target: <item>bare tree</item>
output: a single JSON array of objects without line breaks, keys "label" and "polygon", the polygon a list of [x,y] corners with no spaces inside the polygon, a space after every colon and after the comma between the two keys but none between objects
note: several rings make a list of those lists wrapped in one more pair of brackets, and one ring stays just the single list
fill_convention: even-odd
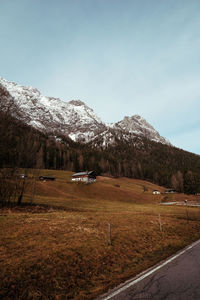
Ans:
[{"label": "bare tree", "polygon": [[34,197],[36,188],[36,184],[34,180],[28,178],[28,174],[27,170],[24,170],[24,173],[20,173],[20,170],[16,168],[4,168],[0,169],[0,206],[7,206],[15,204],[20,205],[22,204],[24,197],[25,193],[30,189],[32,184],[32,188],[31,203],[34,199]]}]

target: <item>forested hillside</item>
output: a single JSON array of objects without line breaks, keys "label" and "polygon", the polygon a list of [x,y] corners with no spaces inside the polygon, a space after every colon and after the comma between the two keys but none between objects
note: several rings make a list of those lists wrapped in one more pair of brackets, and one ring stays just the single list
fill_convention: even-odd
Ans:
[{"label": "forested hillside", "polygon": [[200,156],[174,147],[157,143],[141,137],[135,137],[130,141],[125,141],[116,137],[116,141],[115,145],[106,147],[98,147],[93,144],[82,144],[73,142],[71,139],[61,136],[52,136],[42,133],[18,120],[10,116],[8,112],[0,112],[0,168],[7,167],[38,168],[59,169],[75,171],[88,170],[95,170],[97,175],[104,174],[117,177],[121,176],[145,179],[164,186],[172,187],[181,192],[195,193],[199,192],[200,180]]}]

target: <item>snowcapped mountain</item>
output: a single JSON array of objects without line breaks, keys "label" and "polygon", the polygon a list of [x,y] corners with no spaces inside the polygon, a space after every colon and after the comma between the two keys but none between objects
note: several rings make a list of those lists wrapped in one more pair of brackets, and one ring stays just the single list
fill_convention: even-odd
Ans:
[{"label": "snowcapped mountain", "polygon": [[135,115],[131,117],[125,116],[123,120],[118,122],[115,124],[114,124],[113,128],[120,129],[130,133],[145,137],[151,140],[156,142],[160,142],[164,144],[171,144],[165,138],[161,137],[159,133],[148,123],[145,119],[138,115]]},{"label": "snowcapped mountain", "polygon": [[[37,89],[30,87],[26,87],[15,84],[17,83],[10,82],[0,77],[0,97],[4,99],[4,105],[10,106],[12,109],[12,114],[16,117],[22,119],[23,121],[39,130],[47,132],[63,134],[69,136],[72,140],[87,142],[101,131],[105,129],[105,125],[101,121],[96,115],[92,109],[79,100],[74,100],[67,102],[62,101],[58,98],[48,97],[42,95]],[[3,104],[1,100],[1,106]]]},{"label": "snowcapped mountain", "polygon": [[65,102],[57,98],[43,96],[36,88],[22,86],[4,79],[0,77],[0,109],[8,109],[13,116],[22,120],[27,124],[41,131],[57,135],[58,134],[62,134],[68,136],[74,141],[87,142],[93,141],[97,144],[101,143],[102,146],[106,146],[115,142],[116,138],[128,140],[134,136],[142,136],[154,141],[163,143],[164,144],[171,144],[165,138],[161,137],[155,129],[141,117],[137,115],[130,117],[126,117],[121,121],[114,124],[107,125],[102,122],[92,109],[88,107],[85,103],[79,100],[74,100],[67,102]]}]

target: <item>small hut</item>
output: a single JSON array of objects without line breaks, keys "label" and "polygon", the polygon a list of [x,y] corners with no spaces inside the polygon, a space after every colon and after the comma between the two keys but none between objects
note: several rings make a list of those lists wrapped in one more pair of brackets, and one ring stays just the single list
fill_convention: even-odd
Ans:
[{"label": "small hut", "polygon": [[94,171],[88,171],[90,172],[85,171],[87,172],[82,172],[76,173],[72,175],[72,181],[80,182],[91,183],[96,181],[96,176]]}]

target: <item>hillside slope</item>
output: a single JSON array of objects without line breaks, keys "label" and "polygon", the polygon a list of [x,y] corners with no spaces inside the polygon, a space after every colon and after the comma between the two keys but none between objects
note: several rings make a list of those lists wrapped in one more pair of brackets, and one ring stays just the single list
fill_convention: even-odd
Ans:
[{"label": "hillside slope", "polygon": [[158,184],[170,187],[172,186],[178,190],[190,193],[195,193],[199,192],[200,183],[200,156],[163,144],[154,142],[141,137],[132,137],[131,141],[122,139],[116,137],[115,143],[106,147],[95,147],[91,144],[76,143],[64,136],[51,136],[40,132],[30,126],[25,125],[22,121],[12,117],[8,114],[0,112],[0,141],[0,167],[21,167],[72,170],[70,171],[94,170],[97,174],[104,174],[117,177],[122,176],[148,180]]}]

